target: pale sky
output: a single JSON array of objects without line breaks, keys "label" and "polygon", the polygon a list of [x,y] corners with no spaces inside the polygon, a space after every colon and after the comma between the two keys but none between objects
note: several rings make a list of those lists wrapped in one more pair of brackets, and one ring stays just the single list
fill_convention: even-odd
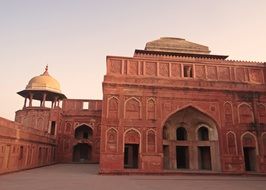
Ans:
[{"label": "pale sky", "polygon": [[105,60],[107,55],[127,56],[131,57],[136,49],[143,49],[146,42],[167,36],[183,38],[209,47],[213,54],[229,55],[229,59],[260,61],[266,62],[266,0],[260,0],[93,0],[0,0],[0,62],[1,66],[0,85],[0,116],[13,120],[15,111],[22,108],[24,99],[15,93],[24,89],[31,78],[43,73],[46,64],[49,64],[49,73],[60,82],[62,91],[68,98],[85,99],[102,99],[102,83],[106,68]]}]

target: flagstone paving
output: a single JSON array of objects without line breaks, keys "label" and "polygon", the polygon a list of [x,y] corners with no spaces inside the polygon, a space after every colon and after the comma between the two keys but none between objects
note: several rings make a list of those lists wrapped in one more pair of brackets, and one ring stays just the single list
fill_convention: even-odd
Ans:
[{"label": "flagstone paving", "polygon": [[194,176],[184,175],[170,176],[148,175],[98,175],[98,165],[82,164],[58,164],[51,166],[45,167],[8,174],[4,175],[0,175],[0,190],[77,190],[152,190],[169,190],[173,189],[178,190],[251,190],[266,190],[266,177],[244,176],[204,176],[198,175]]}]

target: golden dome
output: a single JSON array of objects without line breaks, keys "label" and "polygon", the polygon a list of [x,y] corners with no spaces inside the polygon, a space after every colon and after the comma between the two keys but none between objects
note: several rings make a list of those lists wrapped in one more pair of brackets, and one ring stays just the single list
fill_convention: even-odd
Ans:
[{"label": "golden dome", "polygon": [[45,71],[44,73],[39,76],[34,77],[29,81],[28,85],[27,85],[25,90],[34,90],[45,91],[49,91],[59,93],[61,93],[60,85],[58,81],[51,76],[49,75],[48,70],[48,66],[46,66]]}]

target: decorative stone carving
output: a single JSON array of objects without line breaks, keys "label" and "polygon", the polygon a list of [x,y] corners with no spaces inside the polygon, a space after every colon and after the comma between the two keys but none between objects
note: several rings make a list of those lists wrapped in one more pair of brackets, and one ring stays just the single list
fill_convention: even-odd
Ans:
[{"label": "decorative stone carving", "polygon": [[245,81],[245,75],[244,68],[237,68],[235,69],[236,71],[236,81],[243,82]]},{"label": "decorative stone carving", "polygon": [[131,75],[138,75],[138,62],[136,61],[129,61],[128,67],[129,69],[128,74]]},{"label": "decorative stone carving", "polygon": [[157,66],[156,62],[146,62],[145,64],[146,68],[145,66],[145,71],[146,75],[152,76],[156,76],[157,74]]},{"label": "decorative stone carving", "polygon": [[107,151],[110,152],[117,152],[117,141],[118,135],[117,137],[117,132],[114,128],[110,128],[107,132]]},{"label": "decorative stone carving", "polygon": [[207,66],[207,78],[213,80],[217,80],[217,70],[215,66]]},{"label": "decorative stone carving", "polygon": [[251,106],[247,104],[243,103],[245,104],[241,104],[238,109],[239,117],[239,123],[249,124],[250,123],[254,122],[254,119]]},{"label": "decorative stone carving", "polygon": [[181,65],[176,63],[172,63],[171,66],[171,75],[172,77],[176,77],[180,78],[181,76]]},{"label": "decorative stone carving", "polygon": [[256,141],[254,137],[254,136],[249,133],[247,133],[242,137],[243,139],[242,138],[243,147],[256,147]]},{"label": "decorative stone carving", "polygon": [[224,115],[225,123],[226,127],[228,125],[232,125],[233,123],[233,113],[232,106],[229,102],[225,102],[224,105]]},{"label": "decorative stone carving", "polygon": [[129,98],[125,103],[125,118],[128,119],[140,119],[141,117],[141,104],[139,100],[135,98]]},{"label": "decorative stone carving", "polygon": [[126,144],[139,144],[140,142],[140,136],[138,132],[137,133],[136,129],[131,129],[125,133],[124,142]]},{"label": "decorative stone carving", "polygon": [[160,63],[159,66],[159,72],[160,76],[169,77],[169,63]]},{"label": "decorative stone carving", "polygon": [[257,109],[259,117],[259,122],[262,123],[266,123],[266,110],[264,105],[262,104],[258,104]]},{"label": "decorative stone carving", "polygon": [[155,152],[155,132],[152,130],[148,130],[147,133],[147,152],[151,153]]},{"label": "decorative stone carving", "polygon": [[228,132],[226,137],[227,141],[227,148],[228,154],[232,155],[236,155],[237,153],[236,143],[235,134],[233,132],[229,132],[229,134]]},{"label": "decorative stone carving", "polygon": [[147,102],[147,119],[150,120],[154,120],[155,118],[155,103],[154,99],[149,99]]},{"label": "decorative stone carving", "polygon": [[263,83],[263,74],[261,69],[250,69],[249,72],[249,77],[251,82],[256,83]]},{"label": "decorative stone carving", "polygon": [[115,97],[111,97],[108,101],[108,112],[107,117],[110,118],[117,119],[118,117],[118,99]]},{"label": "decorative stone carving", "polygon": [[225,81],[229,81],[231,79],[230,76],[230,67],[220,67],[222,66],[218,67],[218,71],[219,79]]},{"label": "decorative stone carving", "polygon": [[205,67],[204,65],[196,65],[195,68],[195,78],[200,79],[205,79],[206,78]]},{"label": "decorative stone carving", "polygon": [[111,73],[116,74],[121,74],[122,72],[122,60],[110,60],[109,69]]}]

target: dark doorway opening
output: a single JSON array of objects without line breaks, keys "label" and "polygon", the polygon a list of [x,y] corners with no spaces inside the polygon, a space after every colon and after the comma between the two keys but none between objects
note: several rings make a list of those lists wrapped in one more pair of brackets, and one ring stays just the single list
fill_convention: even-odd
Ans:
[{"label": "dark doorway opening", "polygon": [[256,169],[256,157],[255,148],[249,147],[244,147],[243,149],[244,153],[245,169],[247,171],[255,171]]},{"label": "dark doorway opening", "polygon": [[73,162],[76,162],[85,163],[91,160],[91,146],[87,144],[83,143],[80,143],[75,146],[74,145],[73,154]]},{"label": "dark doorway opening", "polygon": [[187,140],[187,132],[185,128],[181,127],[180,127],[176,129],[176,140],[178,140],[182,141]]},{"label": "dark doorway opening", "polygon": [[202,128],[199,128],[198,133],[198,139],[201,141],[208,141],[209,139],[209,135],[208,128],[204,127],[200,127]]},{"label": "dark doorway opening", "polygon": [[210,170],[212,169],[211,162],[211,158],[210,147],[206,146],[202,146],[204,147],[198,147],[199,155],[199,169],[206,170]]},{"label": "dark doorway opening", "polygon": [[138,154],[139,150],[139,145],[137,144],[125,144],[124,153],[124,168],[138,168],[138,162],[139,152]]},{"label": "dark doorway opening", "polygon": [[177,168],[180,169],[188,169],[189,167],[189,156],[188,147],[186,146],[177,146],[176,149],[176,160]]},{"label": "dark doorway opening", "polygon": [[84,132],[83,135],[83,139],[88,139],[89,135],[88,136],[88,132]]},{"label": "dark doorway opening", "polygon": [[169,169],[170,168],[169,161],[169,146],[167,145],[163,145],[163,149],[164,161],[164,169]]},{"label": "dark doorway opening", "polygon": [[75,138],[78,139],[89,139],[93,136],[93,132],[91,128],[89,126],[85,125],[83,125],[79,126],[79,127],[75,129]]}]

